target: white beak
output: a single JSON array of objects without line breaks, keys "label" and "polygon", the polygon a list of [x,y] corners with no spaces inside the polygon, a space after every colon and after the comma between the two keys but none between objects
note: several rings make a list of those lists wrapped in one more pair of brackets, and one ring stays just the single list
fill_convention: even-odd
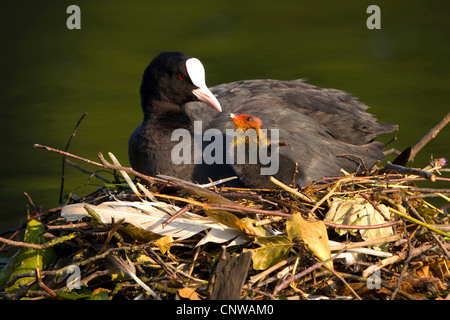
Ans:
[{"label": "white beak", "polygon": [[189,76],[193,84],[199,88],[192,91],[195,96],[201,101],[207,104],[214,109],[220,112],[222,111],[221,105],[217,99],[211,91],[207,88],[205,81],[205,73],[204,68],[202,64],[197,58],[191,58],[186,61],[186,68]]}]

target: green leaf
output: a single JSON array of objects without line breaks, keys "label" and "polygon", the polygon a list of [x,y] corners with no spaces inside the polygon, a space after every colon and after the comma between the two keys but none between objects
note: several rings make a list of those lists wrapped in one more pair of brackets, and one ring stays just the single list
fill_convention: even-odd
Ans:
[{"label": "green leaf", "polygon": [[108,300],[109,296],[107,291],[101,291],[97,293],[93,293],[93,292],[87,289],[82,289],[78,290],[69,292],[65,291],[61,292],[57,292],[58,296],[64,299],[71,300],[78,300],[82,299],[87,300]]},{"label": "green leaf", "polygon": [[253,268],[256,270],[264,270],[272,266],[281,261],[286,257],[293,245],[292,241],[288,237],[284,236],[273,236],[269,237],[261,237],[257,238],[255,242],[261,246],[260,248],[248,250],[243,251],[251,251],[252,253]]},{"label": "green leaf", "polygon": [[[13,256],[7,265],[5,266],[0,274],[0,284],[3,284],[13,279],[17,275],[35,271],[38,266],[41,270],[45,270],[46,266],[53,258],[55,254],[53,248],[48,248],[45,250],[39,250],[27,248],[21,248],[17,254]],[[24,242],[26,243],[41,244],[45,242],[44,238],[42,235],[46,228],[38,221],[34,219],[28,222],[24,237]],[[20,278],[11,286],[7,290],[7,292],[13,292],[18,289],[20,285],[24,285],[35,279],[34,275],[33,277],[24,277]]]}]

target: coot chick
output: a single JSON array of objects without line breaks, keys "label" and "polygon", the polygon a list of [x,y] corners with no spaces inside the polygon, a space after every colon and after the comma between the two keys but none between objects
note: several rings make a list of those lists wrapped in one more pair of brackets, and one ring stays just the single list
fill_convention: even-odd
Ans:
[{"label": "coot chick", "polygon": [[[234,153],[234,161],[232,166],[242,182],[248,187],[267,188],[275,187],[269,180],[270,175],[288,185],[292,183],[304,186],[327,177],[343,176],[342,169],[349,173],[358,173],[371,166],[380,160],[384,159],[383,144],[375,141],[365,145],[353,145],[340,141],[330,134],[326,128],[307,116],[291,110],[282,110],[276,118],[266,109],[253,108],[252,114],[229,114],[236,129],[240,129],[247,132],[254,131],[254,135],[237,136],[228,146],[228,150],[244,144],[246,157],[244,163],[238,161],[237,156],[238,152]],[[260,157],[267,153],[271,161],[264,164],[259,161],[251,163],[251,156],[255,157],[255,148],[251,149],[251,143],[256,143],[258,149],[256,157]],[[275,169],[271,174],[263,175],[261,169],[270,166]],[[268,124],[263,126],[271,130],[262,130],[262,126],[266,121],[260,119],[266,119]],[[229,124],[222,129],[230,129]]]},{"label": "coot chick", "polygon": [[184,112],[183,107],[186,103],[193,101],[201,101],[203,109],[207,103],[216,113],[221,111],[220,103],[207,87],[205,83],[205,75],[203,66],[199,60],[179,52],[164,52],[154,58],[144,72],[140,90],[142,107],[144,118],[142,124],[135,129],[130,138],[128,150],[130,163],[133,169],[141,173],[152,176],[160,174],[178,177],[184,179],[191,179],[195,164],[187,164],[175,165],[171,158],[172,149],[179,142],[170,140],[175,129],[185,129],[192,133],[193,122],[190,117]]}]

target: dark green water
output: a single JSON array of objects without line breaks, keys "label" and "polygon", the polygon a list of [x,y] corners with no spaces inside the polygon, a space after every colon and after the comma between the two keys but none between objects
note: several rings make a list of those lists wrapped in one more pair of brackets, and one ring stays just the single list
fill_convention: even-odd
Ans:
[{"label": "dark green water", "polygon": [[[113,152],[124,165],[128,165],[127,152],[128,137],[141,120],[138,90],[143,70],[154,56],[164,50],[178,50],[197,57],[205,64],[208,86],[241,79],[267,78],[284,79],[307,78],[311,84],[347,90],[365,102],[380,121],[398,123],[401,129],[394,147],[401,149],[414,144],[449,112],[450,90],[450,6],[448,1],[259,1],[74,1],[19,1],[2,4],[1,32],[2,38],[1,107],[0,146],[2,151],[0,185],[0,230],[17,225],[24,218],[28,201],[22,193],[27,192],[36,204],[46,210],[58,205],[61,164],[61,156],[45,151],[34,149],[32,144],[37,143],[63,149],[78,119],[84,112],[88,113],[70,147],[69,152],[94,160],[98,152]],[[422,168],[432,156],[449,158],[450,127],[446,127],[416,158],[414,165]],[[79,187],[87,181],[87,175],[67,166],[65,192],[83,193],[94,189]],[[66,9],[72,3],[81,7],[81,30],[67,30],[66,25]],[[372,3],[381,7],[381,30],[369,30],[366,26],[366,9]]]}]

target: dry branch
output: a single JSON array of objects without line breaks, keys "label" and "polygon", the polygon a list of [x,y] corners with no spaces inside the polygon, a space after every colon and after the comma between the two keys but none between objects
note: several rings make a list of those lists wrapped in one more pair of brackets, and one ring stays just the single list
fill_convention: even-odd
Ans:
[{"label": "dry branch", "polygon": [[410,157],[410,161],[413,161],[416,154],[430,141],[437,136],[437,135],[450,121],[450,111],[442,120],[423,137],[412,149]]}]

